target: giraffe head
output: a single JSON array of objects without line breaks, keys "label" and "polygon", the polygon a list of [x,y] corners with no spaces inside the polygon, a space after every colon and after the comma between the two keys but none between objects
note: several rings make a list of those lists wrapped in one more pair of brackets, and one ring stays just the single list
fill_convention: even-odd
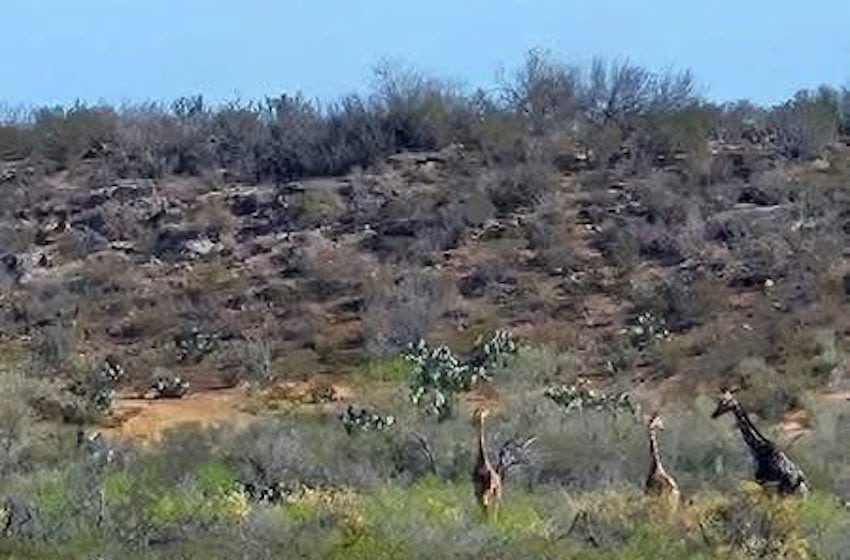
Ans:
[{"label": "giraffe head", "polygon": [[490,413],[488,409],[484,407],[478,407],[473,414],[473,420],[476,422],[482,422],[488,417]]},{"label": "giraffe head", "polygon": [[719,399],[715,410],[712,415],[712,418],[717,418],[725,414],[734,410],[738,406],[738,402],[731,390],[727,390],[722,393]]},{"label": "giraffe head", "polygon": [[647,425],[650,431],[660,431],[665,429],[664,423],[660,415],[656,412],[651,416]]}]

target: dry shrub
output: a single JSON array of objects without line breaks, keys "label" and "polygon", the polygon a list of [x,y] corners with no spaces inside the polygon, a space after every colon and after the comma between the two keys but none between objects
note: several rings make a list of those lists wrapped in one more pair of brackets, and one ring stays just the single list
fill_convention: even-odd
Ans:
[{"label": "dry shrub", "polygon": [[392,278],[376,278],[369,286],[366,313],[364,320],[367,333],[367,347],[374,355],[387,355],[425,337],[436,321],[451,305],[456,296],[455,284],[437,272],[419,271]]},{"label": "dry shrub", "polygon": [[746,391],[746,404],[752,411],[760,416],[769,420],[777,420],[790,409],[799,407],[801,403],[802,392],[805,387],[800,378],[785,376],[780,380],[780,375],[761,358],[748,358],[741,362],[734,373],[734,377]]},{"label": "dry shrub", "polygon": [[493,203],[500,213],[505,214],[518,210],[532,208],[544,198],[546,194],[554,190],[558,184],[558,174],[554,167],[544,161],[533,160],[526,163],[521,163],[511,167],[496,168],[482,178],[484,188],[488,193]]},{"label": "dry shrub", "polygon": [[694,271],[682,270],[671,274],[665,278],[645,283],[632,283],[630,298],[634,303],[635,309],[639,311],[649,311],[664,318],[666,325],[673,331],[684,331],[704,324],[716,316],[722,314],[727,304],[727,297],[723,282],[710,273],[703,271]]},{"label": "dry shrub", "polygon": [[577,260],[570,246],[570,242],[573,235],[573,225],[567,221],[568,211],[565,198],[561,192],[552,192],[546,194],[538,201],[534,211],[526,225],[526,234],[529,240],[529,248],[537,252],[537,259],[547,272],[555,273],[570,269],[577,265]]}]

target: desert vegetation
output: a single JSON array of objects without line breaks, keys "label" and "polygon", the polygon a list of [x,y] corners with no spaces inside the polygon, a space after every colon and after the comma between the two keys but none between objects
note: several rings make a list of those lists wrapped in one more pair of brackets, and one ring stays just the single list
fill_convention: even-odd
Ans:
[{"label": "desert vegetation", "polygon": [[[846,347],[850,301],[850,90],[823,86],[772,107],[709,101],[688,72],[656,72],[625,61],[597,61],[582,69],[532,51],[522,66],[501,76],[496,90],[478,90],[387,63],[377,67],[372,92],[320,104],[300,93],[212,106],[200,97],[121,107],[87,104],[4,111],[0,129],[0,556],[15,558],[845,558],[850,547],[850,466]],[[781,455],[798,470],[784,482],[750,458],[753,442]],[[487,458],[491,506],[474,497],[471,474]],[[725,407],[716,407],[718,390],[734,388]],[[649,487],[650,440],[658,476]],[[806,499],[794,495],[804,472]],[[755,430],[742,439],[742,421]]]}]

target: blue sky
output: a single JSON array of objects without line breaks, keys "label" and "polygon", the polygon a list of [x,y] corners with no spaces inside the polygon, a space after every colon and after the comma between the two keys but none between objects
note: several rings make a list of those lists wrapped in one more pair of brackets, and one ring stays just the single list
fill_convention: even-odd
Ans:
[{"label": "blue sky", "polygon": [[586,64],[593,56],[624,57],[651,68],[692,68],[707,97],[718,100],[749,98],[765,103],[778,102],[798,89],[826,83],[841,85],[850,83],[850,3],[846,0],[710,0],[432,0],[425,2],[365,0],[0,0],[0,53],[0,103],[30,105],[64,103],[77,99],[113,101],[169,100],[181,95],[200,93],[213,100],[250,99],[297,90],[325,100],[367,86],[373,65],[383,57],[402,60],[426,72],[476,85],[493,84],[497,69],[515,67],[530,48],[544,48],[563,61]]}]

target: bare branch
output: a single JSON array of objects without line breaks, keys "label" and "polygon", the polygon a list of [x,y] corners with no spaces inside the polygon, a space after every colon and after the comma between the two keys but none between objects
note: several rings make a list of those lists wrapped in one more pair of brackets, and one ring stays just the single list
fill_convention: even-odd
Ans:
[{"label": "bare branch", "polygon": [[435,457],[427,437],[417,432],[412,432],[412,436],[420,446],[420,450],[427,460],[429,465],[429,470],[435,475],[437,475],[437,467]]},{"label": "bare branch", "polygon": [[503,479],[511,469],[517,466],[530,464],[533,461],[530,453],[531,447],[536,440],[536,436],[522,437],[518,434],[515,434],[504,443],[503,443],[498,452],[497,467],[497,471]]}]

